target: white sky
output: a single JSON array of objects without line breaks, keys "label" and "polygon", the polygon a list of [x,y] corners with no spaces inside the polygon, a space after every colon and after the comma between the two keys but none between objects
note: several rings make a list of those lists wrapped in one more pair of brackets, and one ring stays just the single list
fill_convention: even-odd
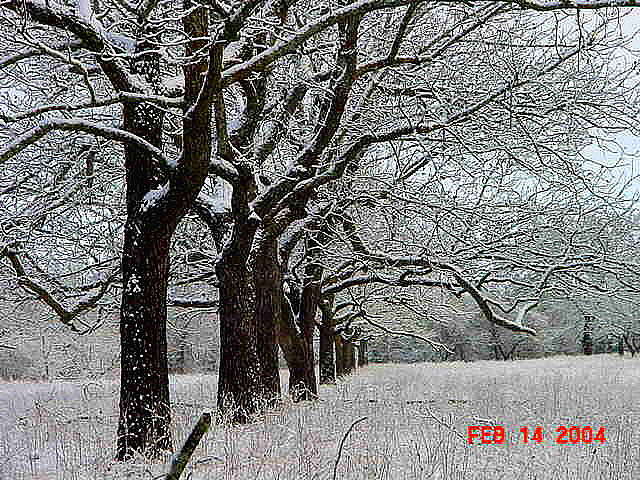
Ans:
[{"label": "white sky", "polygon": [[[581,151],[585,158],[591,159],[598,164],[603,164],[616,167],[611,173],[623,183],[631,180],[629,196],[635,193],[640,193],[640,136],[632,134],[629,130],[618,134],[606,136],[610,140],[605,144],[599,145],[595,143]],[[622,10],[623,15],[620,19],[621,30],[626,34],[635,34],[628,52],[621,52],[620,66],[627,69],[631,65],[640,65],[640,9]],[[640,74],[640,67],[636,66],[636,71]],[[633,80],[640,83],[640,77]],[[636,94],[636,98],[640,98],[640,94]]]}]

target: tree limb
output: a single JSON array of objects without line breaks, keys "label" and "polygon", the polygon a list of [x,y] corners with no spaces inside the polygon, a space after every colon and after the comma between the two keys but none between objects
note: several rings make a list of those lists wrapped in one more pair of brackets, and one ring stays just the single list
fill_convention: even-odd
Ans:
[{"label": "tree limb", "polygon": [[86,330],[80,330],[73,322],[74,319],[83,313],[95,308],[98,302],[106,293],[111,284],[115,281],[118,276],[119,270],[114,273],[105,281],[101,284],[100,289],[95,295],[84,301],[79,302],[73,309],[68,310],[59,302],[44,288],[31,279],[27,274],[18,256],[17,252],[10,246],[3,249],[0,253],[0,257],[4,256],[8,258],[12,265],[17,275],[19,284],[24,290],[29,291],[35,294],[58,315],[60,321],[73,331],[82,335],[92,332],[101,324],[89,325],[81,321],[80,322]]},{"label": "tree limb", "polygon": [[142,138],[129,132],[116,128],[102,126],[92,122],[78,119],[52,119],[54,120],[44,121],[38,126],[33,128],[7,145],[4,149],[0,151],[0,165],[12,157],[40,139],[53,130],[70,131],[79,131],[122,142],[127,142],[134,143],[150,151],[160,161],[160,165],[168,165],[161,150]]}]

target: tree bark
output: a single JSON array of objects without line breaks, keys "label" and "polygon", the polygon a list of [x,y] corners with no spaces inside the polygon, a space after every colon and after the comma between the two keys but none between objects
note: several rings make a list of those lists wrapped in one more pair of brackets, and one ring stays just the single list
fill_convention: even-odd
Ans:
[{"label": "tree bark", "polygon": [[169,232],[158,232],[154,235],[134,233],[135,227],[128,223],[126,227],[122,267],[124,288],[122,297],[120,331],[121,339],[121,374],[120,419],[118,433],[117,455],[119,459],[127,459],[137,452],[149,457],[156,457],[164,450],[171,450],[169,383],[168,378],[166,331],[166,299],[169,257]]},{"label": "tree bark", "polygon": [[277,240],[261,230],[256,233],[255,243],[255,251],[251,252],[250,265],[255,277],[256,295],[256,313],[257,345],[260,368],[260,377],[262,385],[261,395],[268,405],[273,406],[278,402],[281,396],[278,360],[278,347],[276,325],[282,316],[283,302],[282,284],[280,268],[277,256]]},{"label": "tree bark", "polygon": [[[297,312],[292,312],[282,319],[289,321],[283,323],[283,332],[282,339],[289,354],[285,354],[285,358],[289,358],[290,375],[289,388],[290,395],[294,401],[317,399],[318,391],[315,369],[313,337],[315,326],[316,315],[320,304],[321,290],[322,267],[317,261],[322,251],[321,241],[326,235],[321,229],[307,239],[307,254],[309,261],[305,267],[304,284],[301,289],[297,303]],[[293,318],[293,313],[297,314],[297,318]]]},{"label": "tree bark", "polygon": [[340,334],[335,334],[334,339],[335,352],[335,356],[336,376],[339,377],[346,375],[345,354],[345,349],[344,347],[345,341]]},{"label": "tree bark", "polygon": [[[150,174],[155,168],[155,161],[147,150],[129,144],[125,149],[125,164],[127,175],[127,220],[125,226],[122,262],[123,288],[120,325],[121,353],[120,415],[117,444],[117,457],[121,460],[129,458],[136,452],[151,457],[159,455],[161,450],[171,450],[170,415],[166,330],[166,302],[169,260],[169,245],[177,220],[172,222],[152,223],[140,209],[142,199],[146,193],[157,186],[158,180],[153,180]],[[148,105],[139,105],[134,107],[125,106],[124,115],[125,128],[156,145],[160,145],[162,124],[158,119],[159,113],[155,107]]]},{"label": "tree bark", "polygon": [[593,355],[593,338],[592,334],[593,328],[593,317],[590,315],[585,315],[584,319],[583,334],[582,339],[583,355]]},{"label": "tree bark", "polygon": [[319,368],[320,384],[335,384],[336,380],[336,363],[334,353],[334,346],[335,324],[333,314],[333,303],[334,299],[332,295],[331,298],[324,303],[321,303],[322,321],[322,325],[319,329],[320,333],[319,360]]},{"label": "tree bark", "polygon": [[358,350],[358,366],[365,366],[368,364],[367,351],[368,343],[366,339],[361,339],[359,343]]},{"label": "tree bark", "polygon": [[298,319],[301,334],[298,339],[301,345],[302,354],[302,368],[291,373],[289,388],[294,401],[309,400],[317,398],[318,393],[315,369],[313,339],[313,335],[315,327],[315,319],[320,298],[320,283],[313,278],[302,290],[300,308]]},{"label": "tree bark", "polygon": [[219,296],[220,302],[219,318],[220,324],[220,356],[218,394],[218,409],[232,421],[238,423],[246,423],[259,408],[259,401],[263,392],[260,375],[261,370],[258,356],[256,314],[256,295],[254,282],[247,265],[248,251],[253,234],[247,226],[237,222],[234,226],[234,237],[223,253],[216,267],[217,275],[220,282]]},{"label": "tree bark", "polygon": [[[172,450],[166,329],[166,303],[168,279],[170,241],[179,222],[193,204],[208,174],[211,143],[211,99],[200,100],[201,75],[208,67],[205,59],[185,65],[185,114],[183,125],[184,136],[182,158],[173,172],[167,172],[167,165],[160,165],[148,150],[130,143],[125,146],[127,220],[125,226],[122,262],[123,290],[120,327],[121,341],[121,371],[120,414],[117,443],[117,458],[122,461],[138,453],[155,458],[164,450]],[[123,128],[157,147],[162,147],[163,111],[152,104],[125,104],[123,111]],[[138,43],[136,60],[131,70],[155,93],[159,93],[160,83],[159,55],[154,44]],[[208,31],[208,12],[202,8],[196,8],[183,18],[186,33],[196,38],[204,38]],[[201,48],[204,40],[198,40],[187,45],[187,54]],[[154,189],[158,194],[147,197]]]},{"label": "tree bark", "polygon": [[343,352],[344,366],[344,375],[349,375],[352,373],[355,366],[355,360],[356,360],[354,344],[350,341],[345,341],[343,344],[343,348],[344,354]]},{"label": "tree bark", "polygon": [[313,330],[305,327],[301,322],[302,310],[309,300],[304,300],[304,290],[301,298],[297,298],[299,291],[295,290],[289,295],[289,302],[282,293],[283,304],[282,313],[278,323],[278,339],[289,370],[289,394],[294,402],[317,398],[317,389],[313,357],[313,350],[312,337],[308,338],[310,330],[312,335]]}]

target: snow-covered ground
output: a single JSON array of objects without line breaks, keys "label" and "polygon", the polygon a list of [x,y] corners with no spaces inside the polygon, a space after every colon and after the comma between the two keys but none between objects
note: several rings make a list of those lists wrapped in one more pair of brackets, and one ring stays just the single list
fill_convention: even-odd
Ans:
[{"label": "snow-covered ground", "polygon": [[[292,404],[285,401],[281,408],[267,413],[254,423],[242,426],[212,425],[192,459],[184,478],[194,480],[233,479],[331,480],[340,442],[353,423],[366,417],[353,428],[344,444],[336,475],[342,480],[424,480],[510,478],[528,480],[536,478],[572,480],[634,480],[640,477],[640,410],[637,399],[640,392],[639,359],[620,358],[616,355],[594,355],[590,357],[559,357],[508,362],[489,361],[404,365],[371,365],[332,386],[322,386],[319,401]],[[113,463],[118,399],[117,381],[106,380],[82,383],[0,384],[0,480],[46,479],[161,480],[168,470],[168,458],[150,465],[138,460],[122,464]],[[215,400],[216,377],[200,375],[172,377],[173,434],[175,447],[180,447],[203,410],[210,410]],[[606,442],[562,445],[554,441],[556,428],[562,425],[588,425],[595,429],[606,427]],[[502,425],[508,433],[505,445],[468,444],[466,436],[469,425]],[[524,444],[518,434],[522,426],[541,426],[545,433],[545,442]]]}]

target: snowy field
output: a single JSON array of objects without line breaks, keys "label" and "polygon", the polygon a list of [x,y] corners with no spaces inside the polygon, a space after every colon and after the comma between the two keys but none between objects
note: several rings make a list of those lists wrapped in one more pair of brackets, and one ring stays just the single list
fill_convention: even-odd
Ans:
[{"label": "snowy field", "polygon": [[[640,360],[601,355],[591,357],[563,357],[522,361],[370,366],[333,387],[321,387],[322,400],[298,405],[285,404],[281,410],[269,413],[252,425],[231,428],[215,424],[205,437],[183,479],[332,479],[338,444],[351,423],[363,417],[346,440],[337,471],[339,479],[576,479],[640,479]],[[112,379],[82,383],[8,383],[0,385],[0,479],[154,479],[166,472],[167,463],[147,464],[134,461],[123,465],[112,462],[117,416],[118,387]],[[215,376],[186,376],[172,377],[175,443],[181,444],[202,411],[211,408],[215,400]],[[605,427],[605,442],[555,444],[557,426]],[[468,444],[467,426],[504,425],[508,436],[503,444]],[[541,426],[545,434],[543,442],[523,444],[519,429]]]}]

